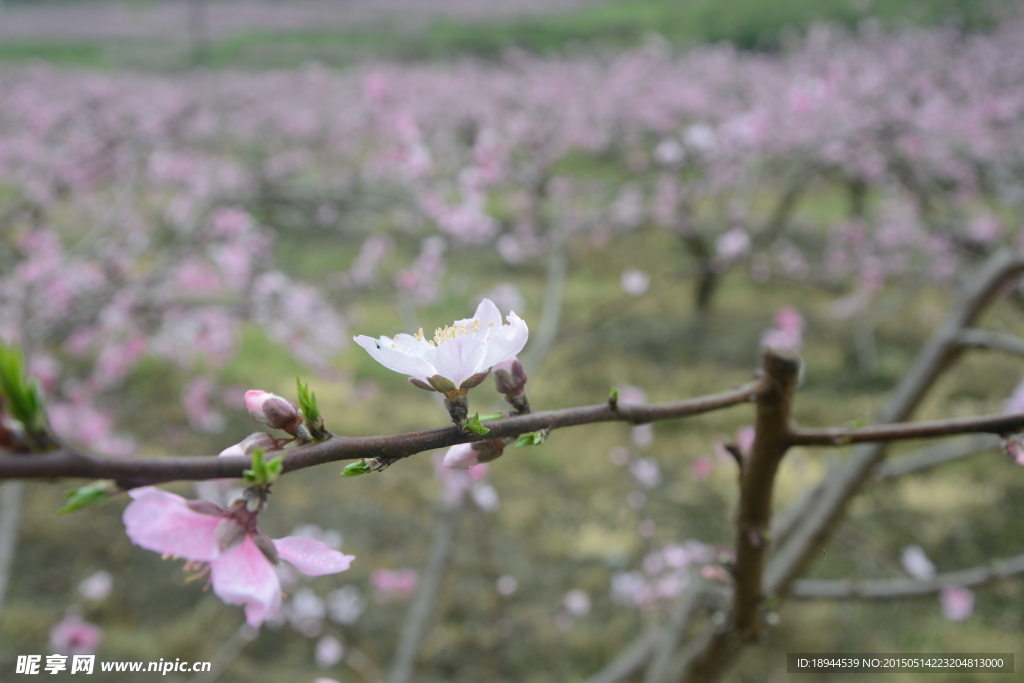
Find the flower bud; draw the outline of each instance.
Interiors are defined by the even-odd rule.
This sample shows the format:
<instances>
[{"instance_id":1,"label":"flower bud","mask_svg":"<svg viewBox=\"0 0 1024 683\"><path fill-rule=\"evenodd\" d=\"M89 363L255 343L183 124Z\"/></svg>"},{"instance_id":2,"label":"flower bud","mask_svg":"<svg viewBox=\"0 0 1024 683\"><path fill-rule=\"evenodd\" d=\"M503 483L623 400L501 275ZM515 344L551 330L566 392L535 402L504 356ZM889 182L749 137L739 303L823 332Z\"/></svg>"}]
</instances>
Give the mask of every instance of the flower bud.
<instances>
[{"instance_id":1,"label":"flower bud","mask_svg":"<svg viewBox=\"0 0 1024 683\"><path fill-rule=\"evenodd\" d=\"M493 461L502 455L504 448L503 439L489 439L467 444L461 444L453 446L446 452L442 465L447 468L468 470L479 464Z\"/></svg>"},{"instance_id":2,"label":"flower bud","mask_svg":"<svg viewBox=\"0 0 1024 683\"><path fill-rule=\"evenodd\" d=\"M303 419L297 407L289 401L272 393L258 390L250 390L245 393L245 402L248 411L255 421L277 429L281 429L293 435L302 423Z\"/></svg>"},{"instance_id":3,"label":"flower bud","mask_svg":"<svg viewBox=\"0 0 1024 683\"><path fill-rule=\"evenodd\" d=\"M1009 458L1018 464L1024 466L1024 436L1016 434L1008 436L1004 440L1004 449Z\"/></svg>"},{"instance_id":4,"label":"flower bud","mask_svg":"<svg viewBox=\"0 0 1024 683\"><path fill-rule=\"evenodd\" d=\"M479 464L479 453L473 449L473 444L469 443L467 444L460 444L450 447L446 453L443 460L443 466L452 469L458 469L467 470Z\"/></svg>"},{"instance_id":5,"label":"flower bud","mask_svg":"<svg viewBox=\"0 0 1024 683\"><path fill-rule=\"evenodd\" d=\"M507 402L511 404L519 414L526 414L530 412L529 401L525 391L525 386L527 382L527 376L523 365L517 358L513 358L495 365L492 369L495 379L498 392L504 394Z\"/></svg>"},{"instance_id":6,"label":"flower bud","mask_svg":"<svg viewBox=\"0 0 1024 683\"><path fill-rule=\"evenodd\" d=\"M251 455L256 448L259 448L266 452L279 450L283 447L284 442L264 432L257 432L250 435L237 444L230 446L219 453L217 457L242 456Z\"/></svg>"},{"instance_id":7,"label":"flower bud","mask_svg":"<svg viewBox=\"0 0 1024 683\"><path fill-rule=\"evenodd\" d=\"M520 393L523 389L527 381L525 370L521 362L515 357L496 365L492 368L495 378L498 392L507 395Z\"/></svg>"}]
</instances>

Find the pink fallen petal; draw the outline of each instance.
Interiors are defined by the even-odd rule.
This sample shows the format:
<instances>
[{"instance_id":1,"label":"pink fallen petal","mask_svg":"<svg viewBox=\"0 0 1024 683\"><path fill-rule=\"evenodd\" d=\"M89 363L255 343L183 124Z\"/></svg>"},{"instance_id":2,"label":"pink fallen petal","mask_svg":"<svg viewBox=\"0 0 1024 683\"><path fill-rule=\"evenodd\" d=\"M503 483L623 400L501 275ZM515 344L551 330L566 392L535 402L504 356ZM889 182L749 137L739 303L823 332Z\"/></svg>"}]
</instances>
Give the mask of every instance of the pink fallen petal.
<instances>
[{"instance_id":1,"label":"pink fallen petal","mask_svg":"<svg viewBox=\"0 0 1024 683\"><path fill-rule=\"evenodd\" d=\"M165 554L194 560L209 561L218 556L217 529L222 518L195 512L188 507L185 498L153 487L144 487L131 490L129 494L134 500L126 507L123 516L126 532L132 542L144 548Z\"/></svg>"},{"instance_id":2,"label":"pink fallen petal","mask_svg":"<svg viewBox=\"0 0 1024 683\"><path fill-rule=\"evenodd\" d=\"M348 570L355 557L332 549L322 542L308 537L296 536L290 536L281 539L273 540L274 545L282 559L286 560L307 575L316 576L336 573Z\"/></svg>"}]
</instances>

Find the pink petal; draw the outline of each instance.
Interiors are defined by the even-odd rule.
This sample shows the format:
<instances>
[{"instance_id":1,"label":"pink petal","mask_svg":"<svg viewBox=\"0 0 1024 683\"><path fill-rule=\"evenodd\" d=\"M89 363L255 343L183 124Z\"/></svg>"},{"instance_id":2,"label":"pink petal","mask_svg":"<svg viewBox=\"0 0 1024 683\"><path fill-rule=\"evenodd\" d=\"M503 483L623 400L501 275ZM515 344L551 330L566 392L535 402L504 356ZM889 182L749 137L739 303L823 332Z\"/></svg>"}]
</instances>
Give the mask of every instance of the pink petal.
<instances>
[{"instance_id":1,"label":"pink petal","mask_svg":"<svg viewBox=\"0 0 1024 683\"><path fill-rule=\"evenodd\" d=\"M227 551L211 563L211 576L214 593L226 604L244 605L247 622L253 628L276 616L281 606L281 586L274 568L248 534L242 543Z\"/></svg>"},{"instance_id":2,"label":"pink petal","mask_svg":"<svg viewBox=\"0 0 1024 683\"><path fill-rule=\"evenodd\" d=\"M216 539L216 530L222 518L195 512L188 508L186 498L152 487L132 489L128 494L135 500L126 507L123 516L126 532L133 543L147 549L162 553L194 560L211 561L219 555Z\"/></svg>"},{"instance_id":3,"label":"pink petal","mask_svg":"<svg viewBox=\"0 0 1024 683\"><path fill-rule=\"evenodd\" d=\"M82 620L79 616L70 615L50 629L50 646L59 653L75 655L94 653L103 638L103 632L100 627Z\"/></svg>"},{"instance_id":4,"label":"pink petal","mask_svg":"<svg viewBox=\"0 0 1024 683\"><path fill-rule=\"evenodd\" d=\"M337 573L347 570L355 557L332 549L322 542L311 538L298 536L291 536L273 541L282 559L286 560L308 575L315 576Z\"/></svg>"},{"instance_id":5,"label":"pink petal","mask_svg":"<svg viewBox=\"0 0 1024 683\"><path fill-rule=\"evenodd\" d=\"M443 466L450 469L468 470L479 464L479 453L473 449L472 444L459 444L449 448L444 457L443 462Z\"/></svg>"},{"instance_id":6,"label":"pink petal","mask_svg":"<svg viewBox=\"0 0 1024 683\"><path fill-rule=\"evenodd\" d=\"M942 590L940 597L943 612L946 619L952 621L963 621L970 617L973 611L974 603L974 593L969 588L961 587L950 587Z\"/></svg>"}]
</instances>

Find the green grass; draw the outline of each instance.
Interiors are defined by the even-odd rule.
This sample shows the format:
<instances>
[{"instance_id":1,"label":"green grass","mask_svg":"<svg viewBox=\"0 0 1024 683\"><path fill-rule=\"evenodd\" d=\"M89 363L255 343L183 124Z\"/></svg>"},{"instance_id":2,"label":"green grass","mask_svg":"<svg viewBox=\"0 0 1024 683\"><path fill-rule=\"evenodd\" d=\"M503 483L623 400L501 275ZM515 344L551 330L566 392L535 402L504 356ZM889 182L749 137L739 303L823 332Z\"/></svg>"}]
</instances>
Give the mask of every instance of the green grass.
<instances>
[{"instance_id":1,"label":"green grass","mask_svg":"<svg viewBox=\"0 0 1024 683\"><path fill-rule=\"evenodd\" d=\"M745 49L777 49L788 32L801 31L819 20L853 27L870 15L891 27L911 23L930 25L953 21L970 30L982 30L994 24L995 4L981 0L867 0L860 6L856 0L732 0L723 3L712 0L615 0L569 13L519 20L481 21L435 20L418 29L400 28L397 22L383 22L355 31L245 31L211 43L202 55L192 55L172 46L128 41L22 42L0 43L0 62L48 61L55 64L99 68L122 66L150 68L181 68L198 62L211 67L293 67L312 60L341 66L366 57L414 60L448 58L462 53L494 58L512 46L541 54L555 54L587 47L621 48L638 45L658 34L677 47L727 40Z\"/></svg>"},{"instance_id":2,"label":"green grass","mask_svg":"<svg viewBox=\"0 0 1024 683\"><path fill-rule=\"evenodd\" d=\"M22 63L38 61L44 61L55 65L94 68L108 68L110 64L107 58L107 48L101 43L94 41L80 41L72 42L50 41L36 42L19 41L15 42L0 42L0 63Z\"/></svg>"}]
</instances>

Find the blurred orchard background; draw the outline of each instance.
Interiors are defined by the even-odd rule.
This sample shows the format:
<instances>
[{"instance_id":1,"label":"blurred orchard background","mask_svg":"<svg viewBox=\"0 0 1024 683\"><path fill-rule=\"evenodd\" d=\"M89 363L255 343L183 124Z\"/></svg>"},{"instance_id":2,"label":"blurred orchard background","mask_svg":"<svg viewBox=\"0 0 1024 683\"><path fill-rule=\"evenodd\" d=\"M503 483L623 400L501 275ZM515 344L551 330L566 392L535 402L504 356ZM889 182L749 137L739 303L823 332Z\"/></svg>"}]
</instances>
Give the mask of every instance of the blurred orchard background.
<instances>
[{"instance_id":1,"label":"blurred orchard background","mask_svg":"<svg viewBox=\"0 0 1024 683\"><path fill-rule=\"evenodd\" d=\"M311 382L330 430L345 435L392 434L448 424L435 399L374 362L350 337L434 328L467 316L484 295L527 320L532 336L523 355L534 410L600 403L616 385L624 401L662 401L724 390L752 377L761 341L801 351L807 368L794 413L805 426L868 422L944 314L960 279L999 246L1024 247L1024 18L1016 4L961 0L558 0L295 0L3 1L0 10L0 337L21 343L45 389L52 425L70 443L111 454L215 454L256 429L241 403L245 389L260 388L293 398L296 373ZM419 650L415 681L583 682L664 614L693 564L708 562L733 543L737 469L722 444L744 443L753 409L741 408L640 429L609 423L557 431L544 446L510 450L466 493L437 478L430 453L403 460L382 474L341 480L339 463L284 476L261 523L268 535L309 534L358 557L349 572L312 579L287 576L284 615L255 634L244 630L242 612L186 580L180 564L130 544L120 520L124 499L69 515L56 514L72 482L4 484L0 521L0 679L13 681L16 655L54 653L55 625L80 618L103 630L93 647L100 660L211 660L213 675L167 681L384 681L438 528L454 527L437 603ZM870 486L840 523L809 575L826 578L926 576L1021 553L1024 469L1006 459L995 441L969 459ZM1024 584L1010 578L954 597L870 602L789 601L762 645L749 650L730 681L787 681L785 652L1008 652L1024 636ZM1007 356L970 356L940 381L918 415L933 418L1020 410L1021 361ZM791 451L783 465L776 507L784 507L849 450ZM983 319L989 329L1022 333L1021 288L1014 288ZM481 409L501 406L489 380L470 399ZM986 680L984 674L933 674L929 681ZM167 487L189 497L210 493L187 483ZM129 677L96 672L97 682Z\"/></svg>"}]
</instances>

